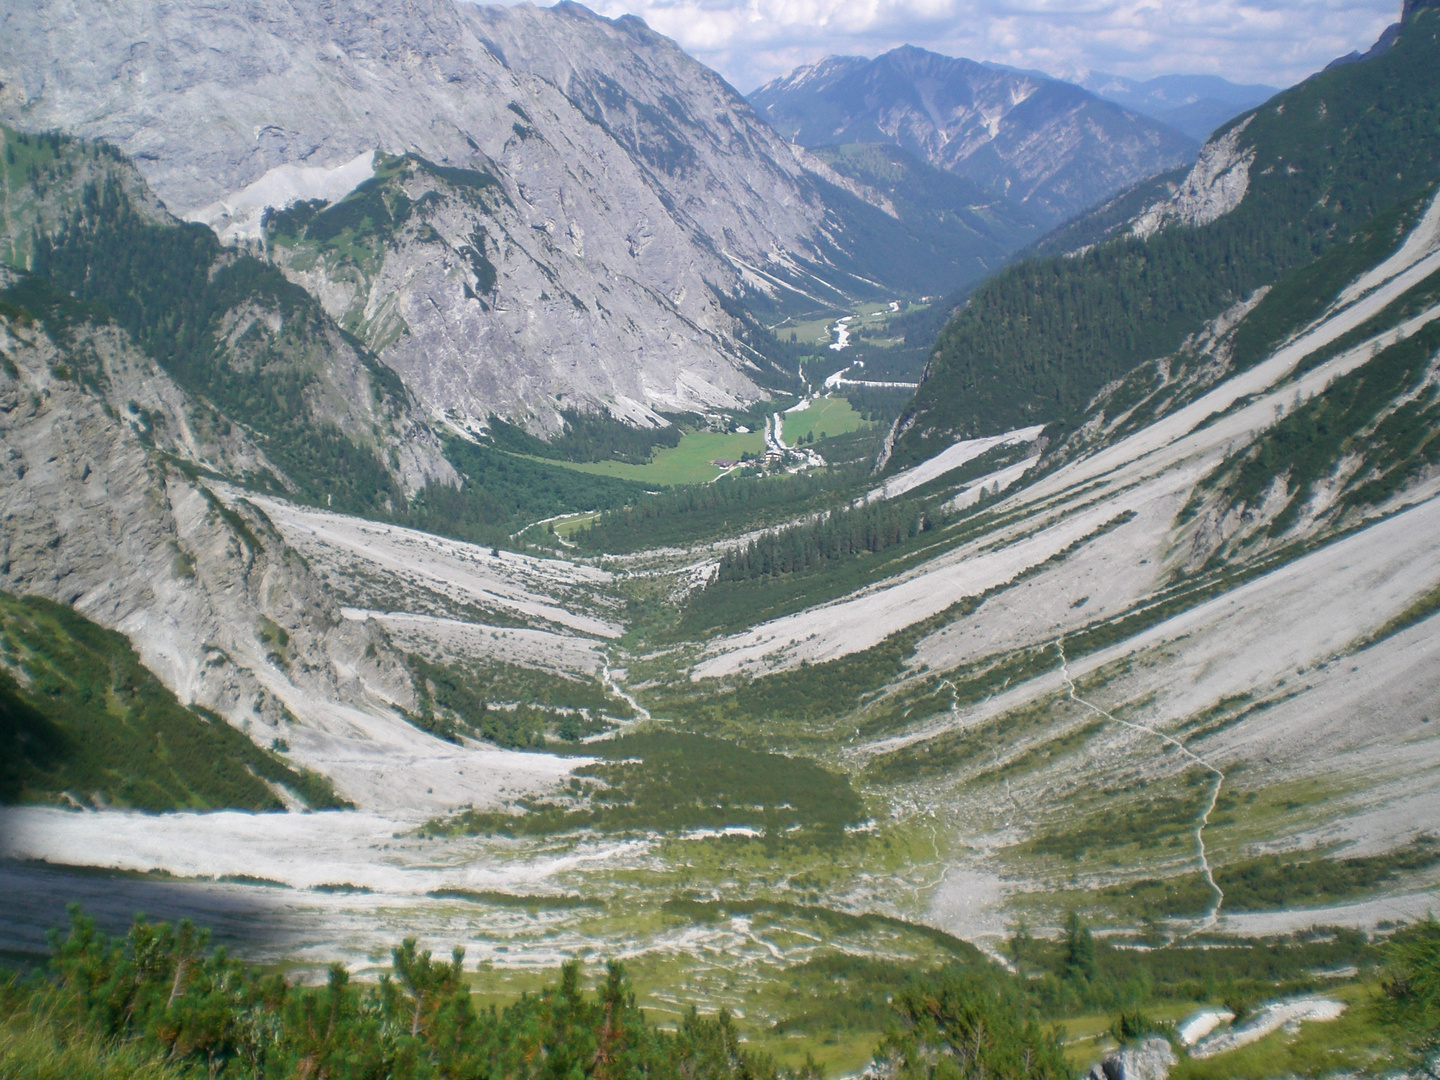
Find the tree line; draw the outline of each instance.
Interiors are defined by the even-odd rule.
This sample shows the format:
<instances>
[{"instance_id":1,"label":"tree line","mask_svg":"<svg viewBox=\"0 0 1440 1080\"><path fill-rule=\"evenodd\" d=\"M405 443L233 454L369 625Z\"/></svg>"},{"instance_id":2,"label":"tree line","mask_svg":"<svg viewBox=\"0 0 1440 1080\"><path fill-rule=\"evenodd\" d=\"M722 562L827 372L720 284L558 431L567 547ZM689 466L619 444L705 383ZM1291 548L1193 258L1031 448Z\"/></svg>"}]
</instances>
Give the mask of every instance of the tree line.
<instances>
[{"instance_id":1,"label":"tree line","mask_svg":"<svg viewBox=\"0 0 1440 1080\"><path fill-rule=\"evenodd\" d=\"M736 582L811 571L830 563L851 559L864 554L876 554L916 537L939 524L941 520L916 501L883 501L837 510L814 520L766 533L739 548L726 552L721 558L715 582Z\"/></svg>"}]
</instances>

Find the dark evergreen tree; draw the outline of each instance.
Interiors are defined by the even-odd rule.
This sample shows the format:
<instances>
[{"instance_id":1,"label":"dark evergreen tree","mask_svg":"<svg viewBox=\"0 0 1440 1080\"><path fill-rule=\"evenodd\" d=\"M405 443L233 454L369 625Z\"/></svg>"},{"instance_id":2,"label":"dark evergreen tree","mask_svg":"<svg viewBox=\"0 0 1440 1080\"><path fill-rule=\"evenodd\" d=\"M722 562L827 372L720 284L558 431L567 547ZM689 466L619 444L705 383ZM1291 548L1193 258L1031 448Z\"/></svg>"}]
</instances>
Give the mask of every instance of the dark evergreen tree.
<instances>
[{"instance_id":1,"label":"dark evergreen tree","mask_svg":"<svg viewBox=\"0 0 1440 1080\"><path fill-rule=\"evenodd\" d=\"M1096 974L1096 947L1091 931L1083 922L1077 912L1072 910L1066 915L1063 959L1061 966L1062 977L1087 983L1093 980Z\"/></svg>"}]
</instances>

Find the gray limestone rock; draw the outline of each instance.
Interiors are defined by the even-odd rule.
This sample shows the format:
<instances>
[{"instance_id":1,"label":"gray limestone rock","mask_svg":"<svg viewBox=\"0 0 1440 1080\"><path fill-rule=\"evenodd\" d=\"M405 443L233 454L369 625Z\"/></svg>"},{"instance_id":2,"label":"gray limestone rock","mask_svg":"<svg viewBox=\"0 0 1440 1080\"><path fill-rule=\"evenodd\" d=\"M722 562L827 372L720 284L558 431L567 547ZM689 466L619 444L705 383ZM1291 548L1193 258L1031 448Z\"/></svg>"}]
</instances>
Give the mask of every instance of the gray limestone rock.
<instances>
[{"instance_id":1,"label":"gray limestone rock","mask_svg":"<svg viewBox=\"0 0 1440 1080\"><path fill-rule=\"evenodd\" d=\"M1255 148L1241 144L1242 136L1252 117L1248 117L1202 148L1196 163L1173 194L1147 208L1131 225L1130 233L1143 238L1153 235L1172 221L1196 228L1207 224L1232 211L1242 202L1249 186L1249 171L1255 156Z\"/></svg>"},{"instance_id":2,"label":"gray limestone rock","mask_svg":"<svg viewBox=\"0 0 1440 1080\"><path fill-rule=\"evenodd\" d=\"M222 436L191 421L198 411L169 378L112 327L74 326L68 348L62 352L39 325L8 315L0 324L0 524L0 589L49 597L130 638L145 664L184 701L206 705L259 736L291 719L285 701L310 698L373 711L413 705L414 691L402 659L377 627L342 619L334 598L258 509L241 500L229 509L206 482L176 463L187 459L235 470L263 462L263 456L237 428ZM279 653L264 637L272 624L286 631ZM92 366L80 370L75 357L85 356Z\"/></svg>"},{"instance_id":3,"label":"gray limestone rock","mask_svg":"<svg viewBox=\"0 0 1440 1080\"><path fill-rule=\"evenodd\" d=\"M1166 1080L1170 1071L1177 1063L1178 1059L1169 1041L1160 1036L1151 1035L1134 1044L1123 1048L1110 1055L1091 1069L1088 1080Z\"/></svg>"},{"instance_id":4,"label":"gray limestone rock","mask_svg":"<svg viewBox=\"0 0 1440 1080\"><path fill-rule=\"evenodd\" d=\"M179 242L185 227L166 210L132 166L103 144L61 139L53 145L10 140L7 150L37 153L32 180L18 180L19 169L0 170L0 252L13 266L34 268L35 247L68 229L77 240L74 258L100 259L80 273L67 255L59 258L73 280L58 282L60 289L75 288L82 279L104 294L103 280L127 272L108 263L118 258L105 239L123 220L137 226L111 246L131 250L146 237L165 237L135 256L155 274L154 261L166 260L170 289L189 290L190 302L198 303L206 284L233 270L238 276L205 301L212 324L170 359L171 370L189 372L190 431L230 431L230 420L262 432L268 427L257 411L241 409L236 384L246 384L258 398L270 384L290 387L298 399L284 405L313 432L337 432L391 475L394 487L408 496L431 483L454 485L460 481L433 431L417 417L413 400L393 374L342 332L300 289L287 286L272 269L247 254L215 244L181 246L198 261L181 264L164 244ZM252 460L232 459L234 467L209 460L199 445L184 446L182 455L232 476L243 477L264 470L293 492L298 478L288 476L271 440L268 456L247 441ZM228 387L228 400L200 401L197 397ZM135 328L116 307L121 323ZM96 209L101 202L112 206L109 212ZM151 284L131 282L142 291Z\"/></svg>"},{"instance_id":5,"label":"gray limestone rock","mask_svg":"<svg viewBox=\"0 0 1440 1080\"><path fill-rule=\"evenodd\" d=\"M787 146L722 79L633 18L607 21L579 6L487 8L444 0L366 0L298 5L268 0L201 5L122 0L96 7L69 0L44 0L7 13L0 41L0 118L29 130L56 128L112 142L128 154L166 205L185 218L206 221L233 242L259 239L264 210L303 198L333 201L369 177L375 150L484 173L498 180L493 205L465 208L437 183L441 204L427 220L436 234L405 235L357 280L334 260L286 267L339 314L359 304L360 324L435 416L464 429L482 424L491 410L521 419L537 430L555 428L557 394L565 406L604 407L634 420L656 422L655 410L702 409L756 399L753 362L716 297L745 287L773 293L809 276L834 244L814 180ZM458 248L479 227L496 243L496 283L482 306Z\"/></svg>"}]
</instances>

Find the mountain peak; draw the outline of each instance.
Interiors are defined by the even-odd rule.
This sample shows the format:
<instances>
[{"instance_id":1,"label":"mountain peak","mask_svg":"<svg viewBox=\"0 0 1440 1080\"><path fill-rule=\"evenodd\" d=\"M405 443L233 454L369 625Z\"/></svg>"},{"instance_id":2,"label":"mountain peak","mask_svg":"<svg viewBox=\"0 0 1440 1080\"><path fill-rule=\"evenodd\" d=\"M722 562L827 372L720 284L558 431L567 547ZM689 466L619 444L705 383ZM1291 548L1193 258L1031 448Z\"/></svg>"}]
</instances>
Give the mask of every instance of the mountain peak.
<instances>
[{"instance_id":1,"label":"mountain peak","mask_svg":"<svg viewBox=\"0 0 1440 1080\"><path fill-rule=\"evenodd\" d=\"M829 58L776 79L751 95L750 101L784 137L809 148L854 143L888 143L901 146L930 164L975 182L1056 222L1092 205L1137 179L1163 171L1187 160L1195 147L1184 136L1141 116L1133 115L1081 88L1037 74L943 55L907 44L869 61L858 57Z\"/></svg>"},{"instance_id":2,"label":"mountain peak","mask_svg":"<svg viewBox=\"0 0 1440 1080\"><path fill-rule=\"evenodd\" d=\"M953 57L907 43L882 54L876 58L876 62L936 64L946 66L973 67L978 68L986 66L980 62L966 57Z\"/></svg>"},{"instance_id":3,"label":"mountain peak","mask_svg":"<svg viewBox=\"0 0 1440 1080\"><path fill-rule=\"evenodd\" d=\"M796 67L786 74L776 77L747 96L752 100L760 96L800 87L818 81L835 79L868 65L871 61L861 56L831 54L813 62Z\"/></svg>"}]
</instances>

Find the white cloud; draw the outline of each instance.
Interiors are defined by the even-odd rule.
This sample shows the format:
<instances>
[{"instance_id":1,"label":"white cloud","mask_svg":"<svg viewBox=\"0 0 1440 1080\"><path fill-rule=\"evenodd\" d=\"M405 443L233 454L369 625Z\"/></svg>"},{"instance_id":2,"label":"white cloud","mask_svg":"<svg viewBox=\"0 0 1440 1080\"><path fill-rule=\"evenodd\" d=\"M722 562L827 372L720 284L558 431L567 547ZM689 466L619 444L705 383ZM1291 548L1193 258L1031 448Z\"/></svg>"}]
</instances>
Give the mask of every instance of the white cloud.
<instances>
[{"instance_id":1,"label":"white cloud","mask_svg":"<svg viewBox=\"0 0 1440 1080\"><path fill-rule=\"evenodd\" d=\"M746 92L770 78L827 54L875 55L906 43L943 53L1059 73L1083 69L1103 70L1139 78L1168 73L1214 73L1236 81L1290 85L1354 48L1366 48L1398 14L1399 4L1390 0L961 0L593 0L596 10L609 17L635 13Z\"/></svg>"}]
</instances>

